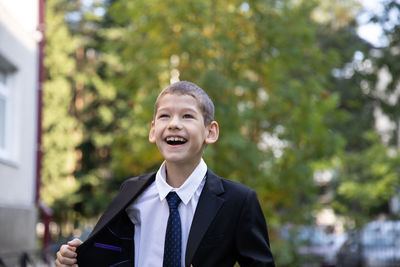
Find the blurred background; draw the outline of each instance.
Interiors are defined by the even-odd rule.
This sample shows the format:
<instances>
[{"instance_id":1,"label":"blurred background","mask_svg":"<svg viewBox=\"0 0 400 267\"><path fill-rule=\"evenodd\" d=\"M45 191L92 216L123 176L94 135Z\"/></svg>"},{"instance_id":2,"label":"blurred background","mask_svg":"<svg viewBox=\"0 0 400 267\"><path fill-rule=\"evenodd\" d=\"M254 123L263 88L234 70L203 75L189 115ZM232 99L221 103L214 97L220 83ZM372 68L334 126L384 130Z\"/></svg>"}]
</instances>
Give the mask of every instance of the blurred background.
<instances>
[{"instance_id":1,"label":"blurred background","mask_svg":"<svg viewBox=\"0 0 400 267\"><path fill-rule=\"evenodd\" d=\"M145 0L0 0L0 266L51 266L55 253L61 244L74 237L85 239L101 213L116 194L123 180L136 175L157 170L163 160L155 145L149 143L147 137L153 113L153 104L160 90L175 81L190 80L206 90L214 102L221 132L219 141L206 149L204 157L209 167L217 174L248 185L257 191L269 228L271 245L277 266L400 266L400 107L400 0L394 0Z\"/></svg>"}]
</instances>

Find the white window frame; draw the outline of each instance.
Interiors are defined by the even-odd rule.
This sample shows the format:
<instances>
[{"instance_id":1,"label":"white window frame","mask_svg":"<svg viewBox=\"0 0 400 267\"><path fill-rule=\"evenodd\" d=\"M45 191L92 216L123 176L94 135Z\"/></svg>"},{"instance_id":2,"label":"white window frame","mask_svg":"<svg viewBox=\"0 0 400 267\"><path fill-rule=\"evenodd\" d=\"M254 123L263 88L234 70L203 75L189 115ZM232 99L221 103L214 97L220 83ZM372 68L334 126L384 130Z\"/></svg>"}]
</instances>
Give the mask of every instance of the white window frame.
<instances>
[{"instance_id":1,"label":"white window frame","mask_svg":"<svg viewBox=\"0 0 400 267\"><path fill-rule=\"evenodd\" d=\"M0 114L4 119L4 129L0 129L0 139L4 139L4 144L2 144L2 140L0 140L0 161L13 165L15 165L17 160L16 156L17 154L16 139L16 114L17 111L16 106L16 93L14 89L13 83L15 71L8 63L3 60L0 60L0 70L2 77L0 81L0 98L4 101L5 105L4 114ZM6 78L3 80L4 76Z\"/></svg>"},{"instance_id":2,"label":"white window frame","mask_svg":"<svg viewBox=\"0 0 400 267\"><path fill-rule=\"evenodd\" d=\"M0 155L4 154L7 137L6 138L7 133L6 129L8 128L7 125L7 118L9 102L9 94L7 86L8 82L8 75L4 70L0 69L0 104L5 104L0 106Z\"/></svg>"}]
</instances>

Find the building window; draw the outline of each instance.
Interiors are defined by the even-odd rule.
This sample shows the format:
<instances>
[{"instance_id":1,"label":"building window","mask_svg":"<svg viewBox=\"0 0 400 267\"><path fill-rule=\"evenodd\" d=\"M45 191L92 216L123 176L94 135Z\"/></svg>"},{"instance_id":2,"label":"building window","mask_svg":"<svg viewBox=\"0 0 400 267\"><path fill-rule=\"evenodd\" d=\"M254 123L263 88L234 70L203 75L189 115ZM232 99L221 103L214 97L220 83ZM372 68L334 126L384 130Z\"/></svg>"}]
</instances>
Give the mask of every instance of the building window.
<instances>
[{"instance_id":1,"label":"building window","mask_svg":"<svg viewBox=\"0 0 400 267\"><path fill-rule=\"evenodd\" d=\"M4 95L0 95L0 150L5 150L5 125L6 121L5 121L6 103L6 99L2 96Z\"/></svg>"},{"instance_id":2,"label":"building window","mask_svg":"<svg viewBox=\"0 0 400 267\"><path fill-rule=\"evenodd\" d=\"M0 56L0 159L5 160L11 162L15 162L15 157L16 153L15 148L15 111L15 93L12 89L12 79L14 71L10 66L10 64L7 64Z\"/></svg>"},{"instance_id":3,"label":"building window","mask_svg":"<svg viewBox=\"0 0 400 267\"><path fill-rule=\"evenodd\" d=\"M0 152L4 153L6 148L5 144L6 138L6 120L7 106L7 102L9 94L7 78L7 74L5 70L0 69Z\"/></svg>"}]
</instances>

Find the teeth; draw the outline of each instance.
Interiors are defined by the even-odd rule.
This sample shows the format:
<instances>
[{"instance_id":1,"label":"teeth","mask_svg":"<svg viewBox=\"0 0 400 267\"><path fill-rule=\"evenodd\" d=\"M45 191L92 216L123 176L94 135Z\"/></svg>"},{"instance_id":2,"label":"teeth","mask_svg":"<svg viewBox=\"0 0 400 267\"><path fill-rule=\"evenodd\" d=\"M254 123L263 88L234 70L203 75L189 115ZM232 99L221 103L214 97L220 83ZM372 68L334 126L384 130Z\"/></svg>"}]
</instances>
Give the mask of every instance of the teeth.
<instances>
[{"instance_id":1,"label":"teeth","mask_svg":"<svg viewBox=\"0 0 400 267\"><path fill-rule=\"evenodd\" d=\"M183 138L179 137L168 137L167 136L166 141L177 142L184 142L187 141Z\"/></svg>"}]
</instances>

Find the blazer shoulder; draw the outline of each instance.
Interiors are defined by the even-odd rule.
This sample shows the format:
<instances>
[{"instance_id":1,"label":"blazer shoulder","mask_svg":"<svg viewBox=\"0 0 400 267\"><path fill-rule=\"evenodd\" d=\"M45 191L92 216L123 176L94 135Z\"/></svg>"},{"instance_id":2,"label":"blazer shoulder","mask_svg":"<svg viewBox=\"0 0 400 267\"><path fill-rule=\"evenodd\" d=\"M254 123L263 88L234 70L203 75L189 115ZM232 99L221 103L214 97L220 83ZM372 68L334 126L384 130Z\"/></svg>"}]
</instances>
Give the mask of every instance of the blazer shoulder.
<instances>
[{"instance_id":1,"label":"blazer shoulder","mask_svg":"<svg viewBox=\"0 0 400 267\"><path fill-rule=\"evenodd\" d=\"M245 197L249 194L251 193L255 193L255 191L246 185L240 183L217 175L211 171L209 169L208 173L208 177L214 180L214 179L220 181L222 189L223 192L229 195L234 195L240 198L241 197Z\"/></svg>"},{"instance_id":2,"label":"blazer shoulder","mask_svg":"<svg viewBox=\"0 0 400 267\"><path fill-rule=\"evenodd\" d=\"M157 172L149 172L151 173L147 173L132 177L125 179L121 185L120 190L121 190L128 184L135 183L142 180L149 180L153 177L155 177L156 173Z\"/></svg>"},{"instance_id":3,"label":"blazer shoulder","mask_svg":"<svg viewBox=\"0 0 400 267\"><path fill-rule=\"evenodd\" d=\"M253 189L248 186L238 182L225 178L222 178L221 176L222 183L226 186L230 188L233 188L237 190L246 191L246 192L250 190L250 191L254 191Z\"/></svg>"},{"instance_id":4,"label":"blazer shoulder","mask_svg":"<svg viewBox=\"0 0 400 267\"><path fill-rule=\"evenodd\" d=\"M112 200L100 218L90 235L89 239L93 237L117 216L117 215L122 213L129 204L130 203L154 181L155 173L149 173L138 176L130 178L124 181L121 186L120 190L116 196Z\"/></svg>"}]
</instances>

